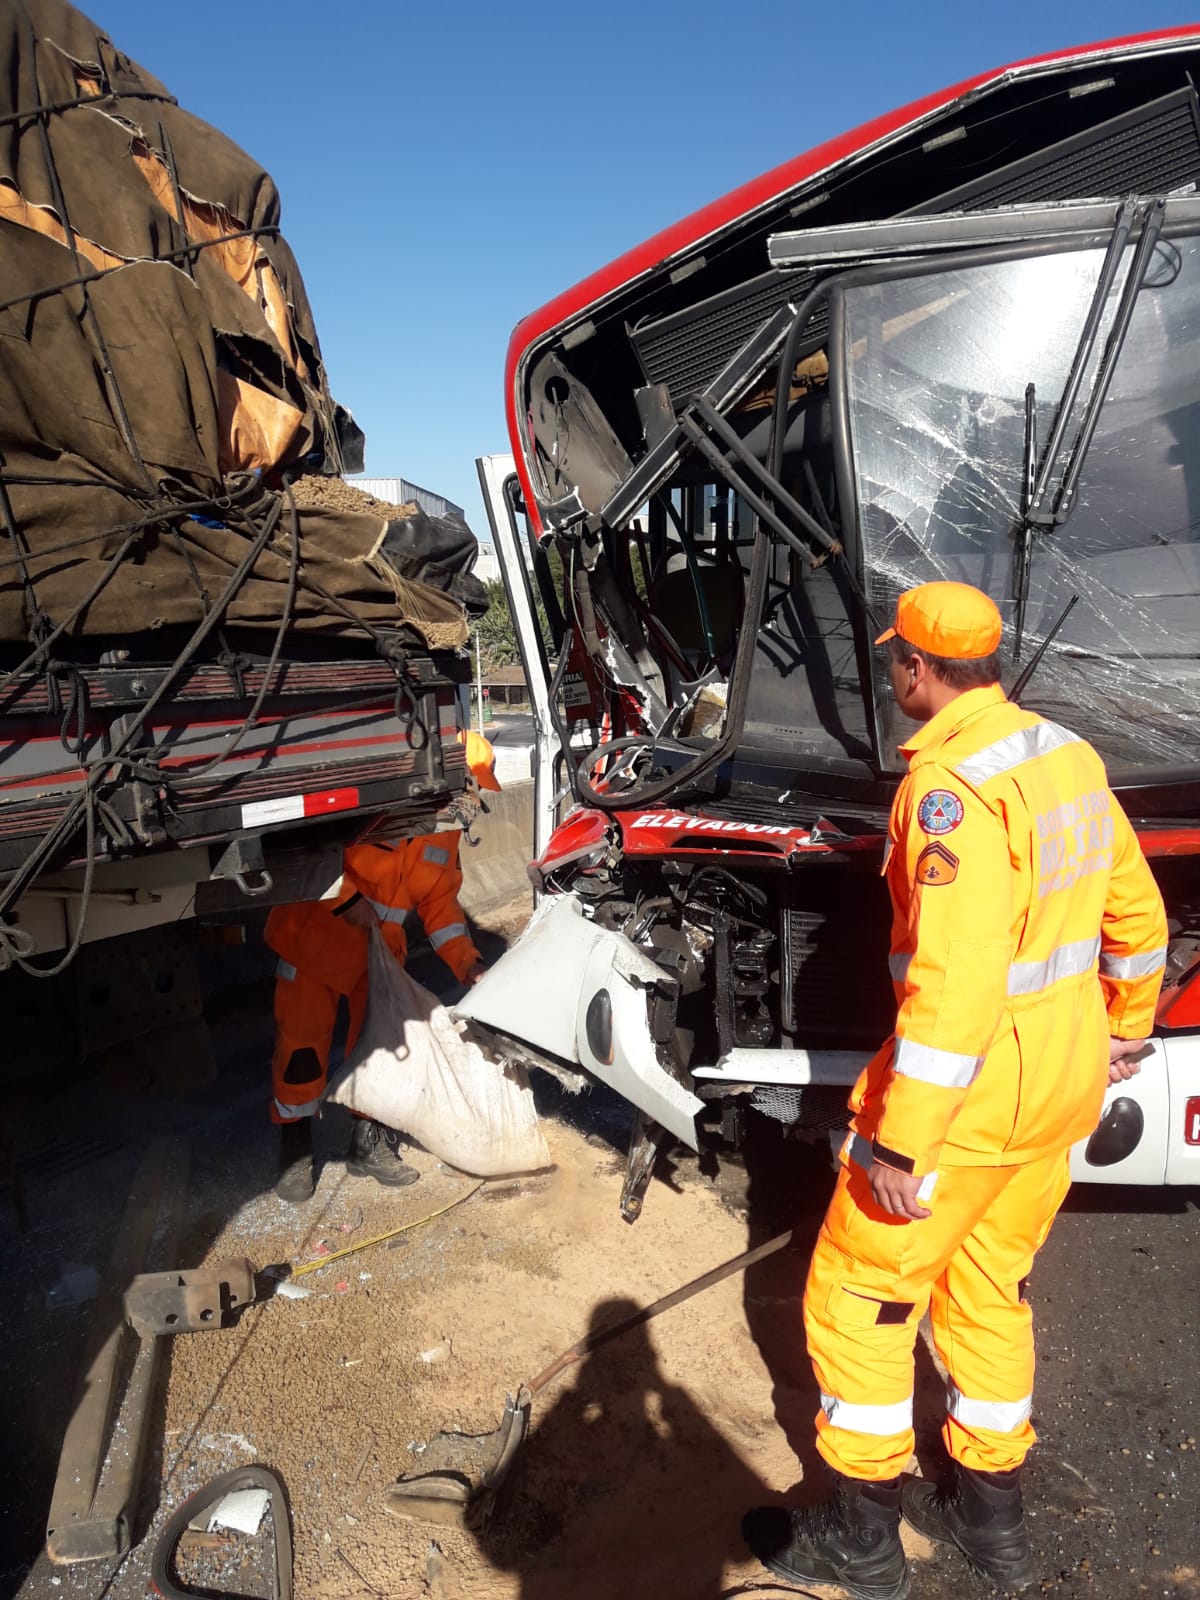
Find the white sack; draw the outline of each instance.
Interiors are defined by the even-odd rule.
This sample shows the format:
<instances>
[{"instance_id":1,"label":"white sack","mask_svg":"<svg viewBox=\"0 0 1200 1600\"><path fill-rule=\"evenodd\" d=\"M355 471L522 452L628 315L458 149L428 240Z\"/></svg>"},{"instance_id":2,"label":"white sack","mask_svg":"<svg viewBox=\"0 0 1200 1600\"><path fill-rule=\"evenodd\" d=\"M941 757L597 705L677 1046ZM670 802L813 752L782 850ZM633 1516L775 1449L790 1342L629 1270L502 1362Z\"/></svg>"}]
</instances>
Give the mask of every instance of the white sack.
<instances>
[{"instance_id":1,"label":"white sack","mask_svg":"<svg viewBox=\"0 0 1200 1600\"><path fill-rule=\"evenodd\" d=\"M444 1006L409 975L392 954L376 928L370 934L368 1003L364 1025L348 1068L328 1094L328 1098L409 1135L446 1163L483 1178L548 1167L550 1160L527 1081L518 1082L461 1035Z\"/></svg>"}]
</instances>

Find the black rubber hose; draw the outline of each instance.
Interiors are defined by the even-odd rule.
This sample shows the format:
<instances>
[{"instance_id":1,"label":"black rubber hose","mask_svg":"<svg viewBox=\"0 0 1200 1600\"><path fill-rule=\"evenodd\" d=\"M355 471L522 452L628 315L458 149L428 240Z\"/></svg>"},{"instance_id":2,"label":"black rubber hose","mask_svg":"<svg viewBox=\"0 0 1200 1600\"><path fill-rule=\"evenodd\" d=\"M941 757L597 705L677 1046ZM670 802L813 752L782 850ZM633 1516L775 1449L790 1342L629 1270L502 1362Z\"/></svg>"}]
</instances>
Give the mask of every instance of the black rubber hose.
<instances>
[{"instance_id":1,"label":"black rubber hose","mask_svg":"<svg viewBox=\"0 0 1200 1600\"><path fill-rule=\"evenodd\" d=\"M577 768L574 777L576 793L586 804L605 812L652 804L673 794L686 785L693 783L726 758L740 736L754 655L753 640L745 635L745 617L754 618L755 637L765 598L770 542L759 523L756 537L750 585L726 713L727 723L725 732L716 744L667 778L637 789L609 795L597 791ZM632 736L602 748L608 750L627 749L640 742L653 749L657 736L648 734Z\"/></svg>"},{"instance_id":2,"label":"black rubber hose","mask_svg":"<svg viewBox=\"0 0 1200 1600\"><path fill-rule=\"evenodd\" d=\"M806 296L799 306L784 344L777 371L776 388L767 455L771 473L777 482L782 483L787 427L787 416L792 380L800 337L811 318L815 306L825 295L825 287L820 285Z\"/></svg>"},{"instance_id":3,"label":"black rubber hose","mask_svg":"<svg viewBox=\"0 0 1200 1600\"><path fill-rule=\"evenodd\" d=\"M226 761L249 731L254 728L269 690L275 679L284 640L291 623L295 603L300 562L300 539L298 515L289 477L284 477L284 490L290 510L290 551L287 590L273 644L258 692L246 716L218 754L196 766L182 768L178 778L191 780L205 775Z\"/></svg>"},{"instance_id":4,"label":"black rubber hose","mask_svg":"<svg viewBox=\"0 0 1200 1600\"><path fill-rule=\"evenodd\" d=\"M273 535L279 519L282 501L277 497L248 550L231 577L213 609L195 631L182 652L164 675L158 687L144 703L116 746L94 764L81 792L52 827L44 834L38 844L0 891L0 917L17 901L48 859L76 833L81 817L109 768L129 752L135 738L180 673L191 661L204 641L217 625Z\"/></svg>"},{"instance_id":5,"label":"black rubber hose","mask_svg":"<svg viewBox=\"0 0 1200 1600\"><path fill-rule=\"evenodd\" d=\"M695 782L726 758L741 734L753 655L753 643L742 631L726 714L726 730L718 743L666 779L637 790L610 797L598 792L577 769L572 771L572 787L578 800L604 812L655 803L672 795L684 786ZM791 371L794 367L799 340L816 304L826 295L824 285L817 286L804 298L797 310L780 358L766 454L777 482L782 480ZM765 597L769 540L758 523L749 587L743 612L743 631L746 617L753 618L756 637ZM653 748L655 737L646 734L642 742ZM621 741L622 748L629 748L629 742Z\"/></svg>"},{"instance_id":6,"label":"black rubber hose","mask_svg":"<svg viewBox=\"0 0 1200 1600\"><path fill-rule=\"evenodd\" d=\"M739 641L727 705L725 733L712 747L669 777L636 790L610 797L598 792L576 768L573 774L573 789L580 800L604 812L651 804L667 798L702 777L725 759L741 734L753 662L754 644L765 600L771 543L759 519L756 529L749 586L743 610L742 635ZM773 461L777 446L778 408L773 412L767 454ZM803 304L793 325L793 333L814 297L810 295ZM746 618L753 619L754 637L746 637ZM642 742L653 748L655 737L642 735ZM623 749L630 747L626 741L621 741Z\"/></svg>"}]
</instances>

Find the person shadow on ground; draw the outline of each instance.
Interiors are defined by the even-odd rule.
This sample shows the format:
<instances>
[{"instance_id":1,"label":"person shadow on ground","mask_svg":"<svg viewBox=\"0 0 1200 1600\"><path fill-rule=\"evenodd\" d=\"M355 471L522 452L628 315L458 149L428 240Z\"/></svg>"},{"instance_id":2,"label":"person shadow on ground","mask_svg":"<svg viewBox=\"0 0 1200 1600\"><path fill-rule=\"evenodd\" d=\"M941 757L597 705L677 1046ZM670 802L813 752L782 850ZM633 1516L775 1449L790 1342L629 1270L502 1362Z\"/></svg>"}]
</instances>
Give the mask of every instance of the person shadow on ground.
<instances>
[{"instance_id":1,"label":"person shadow on ground","mask_svg":"<svg viewBox=\"0 0 1200 1600\"><path fill-rule=\"evenodd\" d=\"M743 1306L748 1330L771 1377L774 1418L796 1459L798 1483L788 1494L790 1504L804 1504L823 1498L828 1484L816 1447L815 1417L819 1408L819 1392L808 1353L803 1317L803 1299L809 1264L835 1180L835 1168L826 1145L790 1141L779 1128L761 1120L741 1151L747 1177L747 1247L754 1247L789 1227L793 1233L789 1247L752 1265L743 1276Z\"/></svg>"},{"instance_id":2,"label":"person shadow on ground","mask_svg":"<svg viewBox=\"0 0 1200 1600\"><path fill-rule=\"evenodd\" d=\"M751 1560L740 1539L740 1517L747 1508L774 1497L688 1391L664 1376L645 1327L637 1327L587 1358L571 1387L560 1393L541 1417L535 1400L533 1424L489 1526L476 1534L482 1552L496 1568L519 1575L521 1600L595 1600L652 1595L658 1600L717 1600L731 1592L725 1577L727 1563ZM636 1301L613 1298L594 1307L588 1331L595 1332L638 1310Z\"/></svg>"}]
</instances>

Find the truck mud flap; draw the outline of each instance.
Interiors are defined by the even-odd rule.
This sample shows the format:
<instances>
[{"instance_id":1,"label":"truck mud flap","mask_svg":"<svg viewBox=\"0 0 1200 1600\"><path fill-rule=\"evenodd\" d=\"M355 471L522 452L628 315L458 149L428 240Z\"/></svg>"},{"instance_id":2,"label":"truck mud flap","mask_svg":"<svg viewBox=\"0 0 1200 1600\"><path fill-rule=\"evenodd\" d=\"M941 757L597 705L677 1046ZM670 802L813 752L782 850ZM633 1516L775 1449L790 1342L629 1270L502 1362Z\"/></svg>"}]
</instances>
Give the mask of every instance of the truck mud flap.
<instances>
[{"instance_id":1,"label":"truck mud flap","mask_svg":"<svg viewBox=\"0 0 1200 1600\"><path fill-rule=\"evenodd\" d=\"M522 936L455 1008L457 1014L582 1068L613 1089L692 1149L697 1149L695 1117L703 1102L664 1068L658 1057L648 1021L648 994L673 980L625 937L585 919L578 898L564 895L544 899Z\"/></svg>"}]
</instances>

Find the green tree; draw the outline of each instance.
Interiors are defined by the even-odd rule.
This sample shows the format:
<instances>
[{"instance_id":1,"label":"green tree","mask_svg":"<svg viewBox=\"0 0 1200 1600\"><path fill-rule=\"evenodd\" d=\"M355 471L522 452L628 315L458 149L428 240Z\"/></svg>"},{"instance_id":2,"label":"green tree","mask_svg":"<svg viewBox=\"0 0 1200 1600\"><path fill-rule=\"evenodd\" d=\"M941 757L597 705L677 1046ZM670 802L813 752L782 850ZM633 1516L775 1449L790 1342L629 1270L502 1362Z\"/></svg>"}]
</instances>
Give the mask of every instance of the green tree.
<instances>
[{"instance_id":1,"label":"green tree","mask_svg":"<svg viewBox=\"0 0 1200 1600\"><path fill-rule=\"evenodd\" d=\"M503 584L496 579L485 583L489 602L489 610L473 624L470 648L473 652L478 637L483 672L488 673L501 667L520 664L520 654L515 630Z\"/></svg>"}]
</instances>

